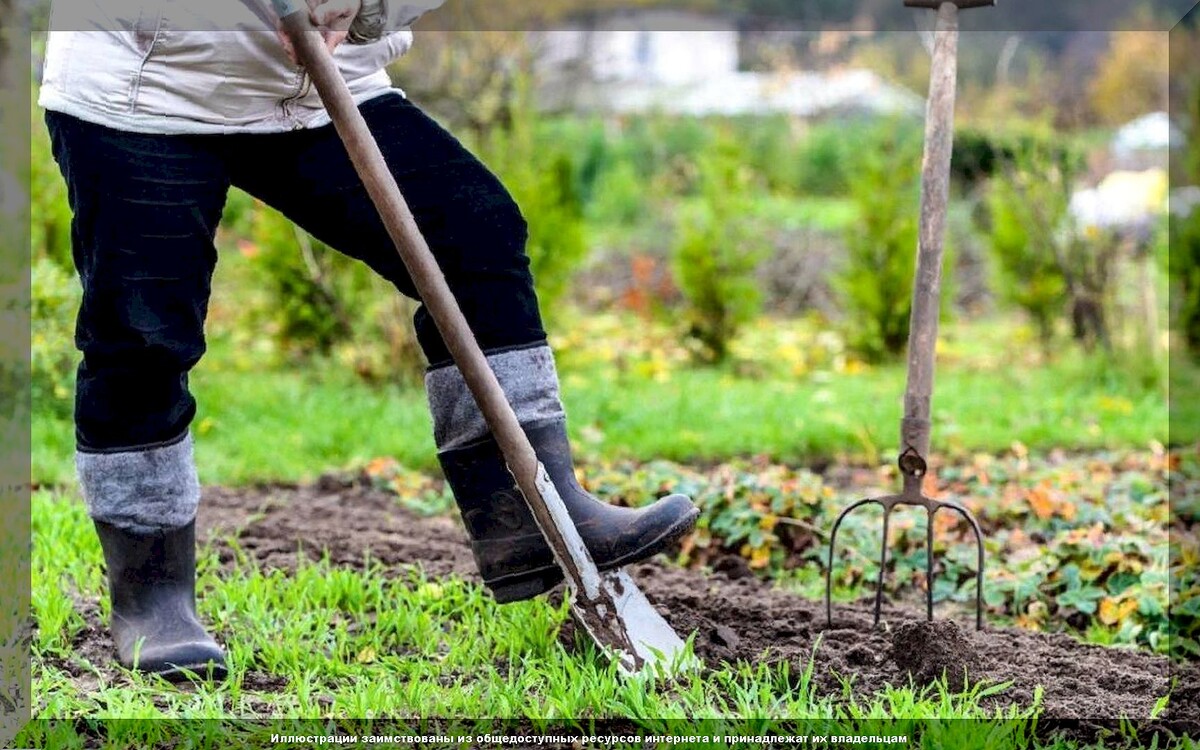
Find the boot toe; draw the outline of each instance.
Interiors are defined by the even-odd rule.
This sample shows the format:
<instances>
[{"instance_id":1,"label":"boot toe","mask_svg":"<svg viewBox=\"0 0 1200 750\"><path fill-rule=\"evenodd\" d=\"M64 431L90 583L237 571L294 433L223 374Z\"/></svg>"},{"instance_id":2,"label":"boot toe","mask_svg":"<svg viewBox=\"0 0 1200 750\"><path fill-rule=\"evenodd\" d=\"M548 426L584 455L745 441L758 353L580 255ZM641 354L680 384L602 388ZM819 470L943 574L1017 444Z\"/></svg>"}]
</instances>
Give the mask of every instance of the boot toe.
<instances>
[{"instance_id":1,"label":"boot toe","mask_svg":"<svg viewBox=\"0 0 1200 750\"><path fill-rule=\"evenodd\" d=\"M665 550L692 530L699 516L699 510L687 496L675 494L661 498L651 505L638 509L619 509L625 523L617 523L615 528L609 527L604 533L605 539L588 538L589 534L584 534L586 542L596 558L596 562L601 569L608 570L643 561ZM593 531L600 532L601 528L597 527Z\"/></svg>"}]
</instances>

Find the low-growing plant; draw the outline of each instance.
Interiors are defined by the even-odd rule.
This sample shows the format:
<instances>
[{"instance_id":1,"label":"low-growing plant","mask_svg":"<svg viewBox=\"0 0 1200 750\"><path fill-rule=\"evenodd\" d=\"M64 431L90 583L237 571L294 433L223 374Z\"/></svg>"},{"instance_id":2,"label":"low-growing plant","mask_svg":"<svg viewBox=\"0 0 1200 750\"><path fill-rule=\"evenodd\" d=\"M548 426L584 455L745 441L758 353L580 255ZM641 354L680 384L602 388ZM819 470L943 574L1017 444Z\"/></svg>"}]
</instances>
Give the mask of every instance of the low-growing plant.
<instances>
[{"instance_id":1,"label":"low-growing plant","mask_svg":"<svg viewBox=\"0 0 1200 750\"><path fill-rule=\"evenodd\" d=\"M935 497L968 505L984 525L989 558L984 587L985 603L991 614L1032 630L1070 630L1109 644L1135 644L1182 657L1200 655L1200 590L1195 573L1198 550L1195 539L1180 533L1173 561L1176 599L1168 619L1167 456L1131 453L1121 460L1081 459L1047 461L1024 454L997 459L980 455L970 464L942 467L927 480L925 491ZM751 570L823 589L827 534L835 517L853 497L881 493L896 477L873 474L877 486L841 487L838 476L824 477L805 470L757 461L741 461L700 470L658 460L648 464L619 463L592 465L584 474L589 490L611 500L646 501L646 493L684 492L693 498L702 512L695 532L681 543L681 562L694 566L728 565L730 556L743 558ZM935 600L972 604L975 596L975 545L969 527L955 514L942 512L935 517ZM833 579L839 597L871 593L878 573L880 514L869 510L849 515L840 527ZM892 517L886 590L920 590L925 585L926 533L923 515L906 510ZM1195 476L1195 465L1182 467L1184 478Z\"/></svg>"}]
</instances>

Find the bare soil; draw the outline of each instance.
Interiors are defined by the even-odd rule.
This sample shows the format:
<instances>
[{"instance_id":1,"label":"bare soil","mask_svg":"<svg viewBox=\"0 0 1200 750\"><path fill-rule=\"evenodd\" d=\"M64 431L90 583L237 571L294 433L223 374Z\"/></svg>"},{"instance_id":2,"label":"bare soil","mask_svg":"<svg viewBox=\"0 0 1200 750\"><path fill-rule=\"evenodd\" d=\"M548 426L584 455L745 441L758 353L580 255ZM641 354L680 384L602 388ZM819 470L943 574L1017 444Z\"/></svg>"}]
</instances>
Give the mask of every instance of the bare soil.
<instances>
[{"instance_id":1,"label":"bare soil","mask_svg":"<svg viewBox=\"0 0 1200 750\"><path fill-rule=\"evenodd\" d=\"M1110 723L1116 716L1148 722L1157 701L1177 686L1166 714L1174 729L1200 732L1200 672L1173 667L1167 659L1139 651L1086 645L1064 635L991 627L976 633L970 620L926 623L917 611L886 604L882 626L872 629L870 603L835 605L833 627L826 627L824 605L779 590L734 561L722 561L710 575L657 561L636 566L631 572L649 598L681 634L696 632L696 651L709 666L727 662L790 661L798 677L812 664L817 693L841 697L848 678L854 695L868 697L888 685L927 684L945 673L954 683L1012 683L1008 690L987 699L991 704L1031 706L1036 688L1043 688L1044 719ZM198 525L203 538L216 546L224 564L233 564L233 551L225 541L235 535L239 547L266 568L294 569L300 552L315 560L327 553L334 564L360 568L366 557L389 566L418 566L429 575L478 580L464 533L456 518L420 518L400 507L393 496L351 480L327 479L309 487L272 486L206 490ZM110 646L94 612L75 646L93 664L104 664ZM286 689L269 675L251 678L267 690ZM568 621L558 636L566 644L574 643L573 624Z\"/></svg>"}]
</instances>

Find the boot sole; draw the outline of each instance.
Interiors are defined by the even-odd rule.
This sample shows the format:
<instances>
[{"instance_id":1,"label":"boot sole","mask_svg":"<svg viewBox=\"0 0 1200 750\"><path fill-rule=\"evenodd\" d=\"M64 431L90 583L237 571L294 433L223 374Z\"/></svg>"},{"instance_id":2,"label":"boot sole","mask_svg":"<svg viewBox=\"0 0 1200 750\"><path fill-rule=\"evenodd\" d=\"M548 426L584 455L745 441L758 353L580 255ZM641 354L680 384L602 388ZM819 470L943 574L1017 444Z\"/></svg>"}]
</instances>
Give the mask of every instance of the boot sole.
<instances>
[{"instance_id":1,"label":"boot sole","mask_svg":"<svg viewBox=\"0 0 1200 750\"><path fill-rule=\"evenodd\" d=\"M217 682L224 681L228 675L228 669L225 664L213 662L205 662L192 664L169 664L161 668L151 669L132 667L126 667L149 675L155 675L173 683L205 681Z\"/></svg>"},{"instance_id":2,"label":"boot sole","mask_svg":"<svg viewBox=\"0 0 1200 750\"><path fill-rule=\"evenodd\" d=\"M524 573L517 576L485 582L496 602L502 604L528 600L551 590L564 580L564 575L556 564ZM614 560L598 566L601 571L613 570L654 556L690 532L694 527L699 515L699 509L693 508L691 512L681 518L656 538L636 549Z\"/></svg>"}]
</instances>

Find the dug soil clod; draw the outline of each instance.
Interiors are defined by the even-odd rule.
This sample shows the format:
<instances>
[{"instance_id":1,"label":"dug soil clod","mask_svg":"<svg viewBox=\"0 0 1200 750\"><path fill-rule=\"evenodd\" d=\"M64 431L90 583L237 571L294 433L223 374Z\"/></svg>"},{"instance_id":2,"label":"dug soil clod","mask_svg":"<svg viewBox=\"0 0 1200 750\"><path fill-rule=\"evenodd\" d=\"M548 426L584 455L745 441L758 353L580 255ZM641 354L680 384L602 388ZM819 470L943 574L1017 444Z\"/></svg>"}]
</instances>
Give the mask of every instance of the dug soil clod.
<instances>
[{"instance_id":1,"label":"dug soil clod","mask_svg":"<svg viewBox=\"0 0 1200 750\"><path fill-rule=\"evenodd\" d=\"M909 675L916 684L924 686L936 682L944 676L951 690L961 691L972 679L972 675L978 671L980 664L973 647L959 625L952 621L904 621L895 626L892 636L892 656L897 665Z\"/></svg>"}]
</instances>

